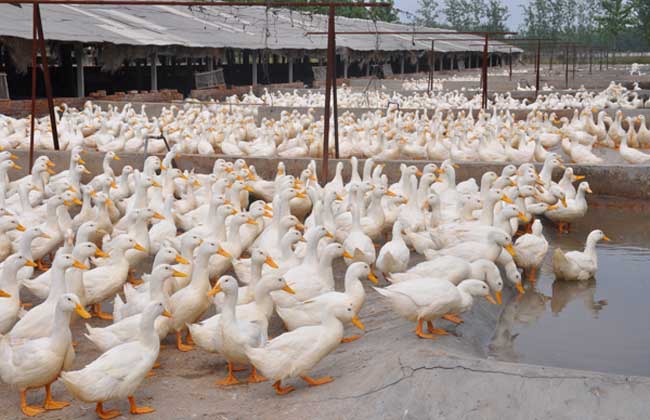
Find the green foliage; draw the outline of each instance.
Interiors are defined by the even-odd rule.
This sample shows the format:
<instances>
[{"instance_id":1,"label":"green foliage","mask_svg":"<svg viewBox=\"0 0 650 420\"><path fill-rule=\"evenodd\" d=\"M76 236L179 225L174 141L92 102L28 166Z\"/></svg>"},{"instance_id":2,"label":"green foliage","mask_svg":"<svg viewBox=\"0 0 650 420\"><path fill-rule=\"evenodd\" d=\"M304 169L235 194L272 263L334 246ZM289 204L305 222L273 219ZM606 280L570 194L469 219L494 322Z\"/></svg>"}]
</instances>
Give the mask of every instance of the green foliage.
<instances>
[{"instance_id":1,"label":"green foliage","mask_svg":"<svg viewBox=\"0 0 650 420\"><path fill-rule=\"evenodd\" d=\"M445 0L442 11L446 18L447 23L452 28L461 31L505 31L508 29L506 23L509 16L509 10L502 2L502 0L470 0Z\"/></svg>"},{"instance_id":2,"label":"green foliage","mask_svg":"<svg viewBox=\"0 0 650 420\"><path fill-rule=\"evenodd\" d=\"M439 26L440 10L439 8L440 6L437 0L418 0L418 7L416 21L418 25L429 27L435 27Z\"/></svg>"},{"instance_id":3,"label":"green foliage","mask_svg":"<svg viewBox=\"0 0 650 420\"><path fill-rule=\"evenodd\" d=\"M616 47L616 38L629 27L633 24L633 3L624 3L624 0L600 0L600 5L601 11L595 18L601 33L605 36L607 40L614 43Z\"/></svg>"},{"instance_id":4,"label":"green foliage","mask_svg":"<svg viewBox=\"0 0 650 420\"><path fill-rule=\"evenodd\" d=\"M576 42L588 45L603 45L607 43L616 48L630 50L647 50L650 46L650 0L532 0L526 5L522 6L524 18L523 23L519 29L520 35L528 37L539 37Z\"/></svg>"}]
</instances>

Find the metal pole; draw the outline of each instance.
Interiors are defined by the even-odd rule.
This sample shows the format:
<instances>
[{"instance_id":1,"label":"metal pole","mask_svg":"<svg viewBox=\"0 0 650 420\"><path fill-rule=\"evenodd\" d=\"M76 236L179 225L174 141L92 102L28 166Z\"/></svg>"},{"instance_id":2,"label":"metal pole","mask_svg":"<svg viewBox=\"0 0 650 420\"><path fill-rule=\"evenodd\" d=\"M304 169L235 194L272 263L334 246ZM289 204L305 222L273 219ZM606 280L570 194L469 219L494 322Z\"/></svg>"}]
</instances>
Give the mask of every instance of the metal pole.
<instances>
[{"instance_id":1,"label":"metal pole","mask_svg":"<svg viewBox=\"0 0 650 420\"><path fill-rule=\"evenodd\" d=\"M405 72L405 56L402 54L400 57L400 74L402 74L402 76ZM346 73L346 77L347 79L347 75ZM346 72L347 74L347 69Z\"/></svg>"},{"instance_id":2,"label":"metal pole","mask_svg":"<svg viewBox=\"0 0 650 420\"><path fill-rule=\"evenodd\" d=\"M289 83L293 83L293 57L288 57L288 81Z\"/></svg>"},{"instance_id":3,"label":"metal pole","mask_svg":"<svg viewBox=\"0 0 650 420\"><path fill-rule=\"evenodd\" d=\"M513 58L512 51L512 47L510 47L509 50L509 80L512 80L512 62Z\"/></svg>"},{"instance_id":4,"label":"metal pole","mask_svg":"<svg viewBox=\"0 0 650 420\"><path fill-rule=\"evenodd\" d=\"M568 89L569 71L569 55L568 57L569 52L569 48L568 43L565 47L565 89Z\"/></svg>"},{"instance_id":5,"label":"metal pole","mask_svg":"<svg viewBox=\"0 0 650 420\"><path fill-rule=\"evenodd\" d=\"M535 98L537 98L539 92L540 84L540 74L541 52L541 42L539 39L537 42L536 63L536 77L535 94Z\"/></svg>"},{"instance_id":6,"label":"metal pole","mask_svg":"<svg viewBox=\"0 0 650 420\"><path fill-rule=\"evenodd\" d=\"M32 91L31 104L30 127L30 138L29 161L29 165L28 172L31 174L33 162L34 148L34 139L35 119L36 105L35 107L36 97L36 91L37 51L37 31L36 27L37 23L36 7L34 5L33 10L33 29L32 52Z\"/></svg>"},{"instance_id":7,"label":"metal pole","mask_svg":"<svg viewBox=\"0 0 650 420\"><path fill-rule=\"evenodd\" d=\"M327 65L325 89L324 120L324 127L323 150L321 174L321 179L324 184L328 182L329 139L330 125L330 115L331 111L330 104L332 79L331 62L329 59L332 47L333 47L332 39L334 35L333 20L333 10L330 6L328 20L328 33L327 54L328 58Z\"/></svg>"},{"instance_id":8,"label":"metal pole","mask_svg":"<svg viewBox=\"0 0 650 420\"><path fill-rule=\"evenodd\" d=\"M36 10L37 24L37 31L39 39L44 77L46 94L47 98L50 118L50 122L52 127L52 134L54 149L58 151L59 149L58 133L56 124L56 120L53 101L53 95L51 82L48 63L45 42L42 26L39 4L35 4L34 6Z\"/></svg>"},{"instance_id":9,"label":"metal pole","mask_svg":"<svg viewBox=\"0 0 650 420\"><path fill-rule=\"evenodd\" d=\"M157 75L157 68L156 64L157 60L157 54L158 53L154 52L150 55L151 64L150 71L150 82L151 86L150 89L153 93L154 92L158 90Z\"/></svg>"},{"instance_id":10,"label":"metal pole","mask_svg":"<svg viewBox=\"0 0 650 420\"><path fill-rule=\"evenodd\" d=\"M482 107L487 110L487 94L488 84L487 79L488 69L487 65L488 55L488 36L486 33L484 36L483 60L482 65Z\"/></svg>"},{"instance_id":11,"label":"metal pole","mask_svg":"<svg viewBox=\"0 0 650 420\"><path fill-rule=\"evenodd\" d=\"M589 52L589 74L592 74L593 55L593 49L594 48L590 47Z\"/></svg>"},{"instance_id":12,"label":"metal pole","mask_svg":"<svg viewBox=\"0 0 650 420\"><path fill-rule=\"evenodd\" d=\"M427 85L427 92L431 92L431 89L433 89L433 66L435 66L435 63L433 55L433 40L431 40L431 51L429 54L429 79Z\"/></svg>"},{"instance_id":13,"label":"metal pole","mask_svg":"<svg viewBox=\"0 0 650 420\"><path fill-rule=\"evenodd\" d=\"M550 59L549 64L549 71L552 71L553 67L554 49L554 44L552 44L551 49Z\"/></svg>"},{"instance_id":14,"label":"metal pole","mask_svg":"<svg viewBox=\"0 0 650 420\"><path fill-rule=\"evenodd\" d=\"M252 85L255 86L258 84L258 70L257 61L258 53L259 52L255 51L251 54L252 56Z\"/></svg>"},{"instance_id":15,"label":"metal pole","mask_svg":"<svg viewBox=\"0 0 650 420\"><path fill-rule=\"evenodd\" d=\"M77 66L76 76L77 76L76 80L77 84L77 97L85 97L85 81L84 77L83 56L84 55L83 50L83 44L76 44L75 49L75 55Z\"/></svg>"},{"instance_id":16,"label":"metal pole","mask_svg":"<svg viewBox=\"0 0 650 420\"><path fill-rule=\"evenodd\" d=\"M331 21L332 35L332 46L330 50L332 81L332 92L334 125L335 159L339 159L339 142L338 119L337 87L337 57L336 52L335 17L335 9L332 5L329 10L330 14L329 21Z\"/></svg>"},{"instance_id":17,"label":"metal pole","mask_svg":"<svg viewBox=\"0 0 650 420\"><path fill-rule=\"evenodd\" d=\"M606 63L606 70L608 70L609 66L609 49L606 49L605 53Z\"/></svg>"},{"instance_id":18,"label":"metal pole","mask_svg":"<svg viewBox=\"0 0 650 420\"><path fill-rule=\"evenodd\" d=\"M577 49L575 44L573 47L573 62L572 75L572 79L575 80L576 67L577 61Z\"/></svg>"}]
</instances>

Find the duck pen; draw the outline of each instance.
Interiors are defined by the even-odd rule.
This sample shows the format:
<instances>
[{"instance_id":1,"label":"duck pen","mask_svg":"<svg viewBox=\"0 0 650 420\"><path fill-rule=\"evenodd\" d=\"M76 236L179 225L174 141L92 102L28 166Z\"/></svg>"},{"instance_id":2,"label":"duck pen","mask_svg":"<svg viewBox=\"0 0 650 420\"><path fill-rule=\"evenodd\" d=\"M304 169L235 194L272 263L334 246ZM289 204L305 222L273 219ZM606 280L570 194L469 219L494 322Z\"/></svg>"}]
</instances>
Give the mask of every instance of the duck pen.
<instances>
[{"instance_id":1,"label":"duck pen","mask_svg":"<svg viewBox=\"0 0 650 420\"><path fill-rule=\"evenodd\" d=\"M576 79L563 90L565 71L555 74L542 68L543 49L560 45L543 39L492 39L493 33L440 31L376 21L373 32L368 20L338 18L336 9L351 3L304 3L324 11L306 28L295 11L279 10L275 18L267 3L213 3L219 12L185 8L200 2L122 1L44 0L26 12L17 6L0 5L33 24L30 97L14 115L2 107L20 103L0 100L0 193L0 409L9 416L84 419L153 414L166 420L194 417L360 419L486 418L522 417L637 419L647 415L650 374L647 331L650 257L650 177L650 82L648 66L614 67L591 76L589 64L574 57ZM56 95L58 64L73 57L54 24L77 12L102 26L125 25L104 41L126 36L142 40L148 61L137 72L151 75L159 92L72 98L65 104ZM215 88L189 99L165 91L164 64L170 38L199 41L201 32L213 42L173 48L190 54L230 56L236 48L219 45L214 25L231 25L253 79L266 77L253 68L276 64L301 72L294 60L271 57L313 43L304 56L322 77L310 87L292 84ZM262 49L254 25L268 18L282 22ZM532 44L535 65L512 62L523 50L516 42ZM90 56L112 42L84 39ZM355 60L354 75L381 69L374 76L340 79ZM195 69L214 73L216 56ZM401 69L421 63L423 72L408 76ZM37 99L40 87L51 98ZM45 77L38 77L39 54Z\"/></svg>"}]
</instances>

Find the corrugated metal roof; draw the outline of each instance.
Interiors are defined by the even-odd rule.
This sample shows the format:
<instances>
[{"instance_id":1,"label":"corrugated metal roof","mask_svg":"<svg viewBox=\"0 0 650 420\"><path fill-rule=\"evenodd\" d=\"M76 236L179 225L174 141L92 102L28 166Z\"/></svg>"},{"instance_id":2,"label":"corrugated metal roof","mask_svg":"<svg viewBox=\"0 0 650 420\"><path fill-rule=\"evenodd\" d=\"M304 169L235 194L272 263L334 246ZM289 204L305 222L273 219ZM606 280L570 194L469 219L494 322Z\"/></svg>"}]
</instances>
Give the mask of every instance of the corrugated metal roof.
<instances>
[{"instance_id":1,"label":"corrugated metal roof","mask_svg":"<svg viewBox=\"0 0 650 420\"><path fill-rule=\"evenodd\" d=\"M143 46L182 46L192 48L229 48L288 50L322 50L326 48L326 36L305 36L307 31L326 31L328 16L280 9L267 9L263 7L198 7L176 6L110 6L76 5L41 5L41 13L46 40ZM414 41L419 36L399 35L363 36L337 35L337 47L360 51L425 51L431 46L429 41ZM0 7L0 35L31 39L32 33L32 6L24 4L19 7L3 3ZM436 29L367 20L337 17L336 23L338 31L412 31ZM445 52L480 51L481 38L469 35L436 35L436 51ZM441 40L441 38L467 38L469 42Z\"/></svg>"}]
</instances>

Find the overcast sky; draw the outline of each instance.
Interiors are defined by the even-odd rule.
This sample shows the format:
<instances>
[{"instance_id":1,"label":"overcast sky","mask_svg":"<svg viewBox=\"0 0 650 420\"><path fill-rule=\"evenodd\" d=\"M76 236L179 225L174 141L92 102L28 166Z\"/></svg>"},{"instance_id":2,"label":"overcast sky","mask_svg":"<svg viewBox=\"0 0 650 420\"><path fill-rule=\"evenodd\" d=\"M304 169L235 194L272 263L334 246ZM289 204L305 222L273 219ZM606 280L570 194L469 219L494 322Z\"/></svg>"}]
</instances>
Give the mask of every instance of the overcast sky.
<instances>
[{"instance_id":1,"label":"overcast sky","mask_svg":"<svg viewBox=\"0 0 650 420\"><path fill-rule=\"evenodd\" d=\"M528 3L528 0L502 0L509 8L510 14L510 18L508 22L510 29L516 30L519 26L522 20L522 16L521 5ZM395 0L396 7L400 9L408 11L414 13L418 8L418 0ZM443 0L439 0L439 3L443 3ZM409 19L405 17L404 19Z\"/></svg>"}]
</instances>

